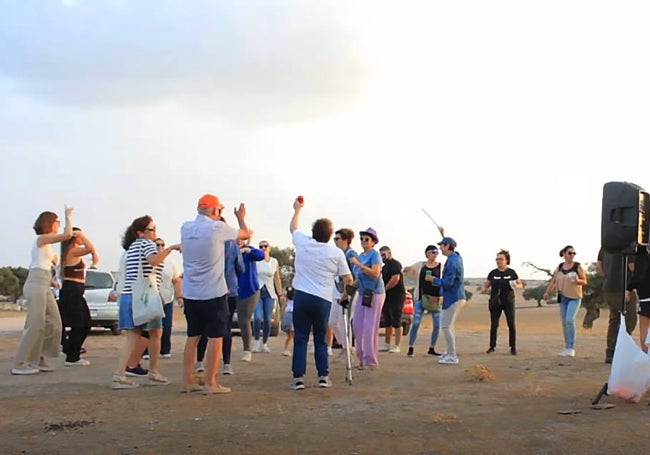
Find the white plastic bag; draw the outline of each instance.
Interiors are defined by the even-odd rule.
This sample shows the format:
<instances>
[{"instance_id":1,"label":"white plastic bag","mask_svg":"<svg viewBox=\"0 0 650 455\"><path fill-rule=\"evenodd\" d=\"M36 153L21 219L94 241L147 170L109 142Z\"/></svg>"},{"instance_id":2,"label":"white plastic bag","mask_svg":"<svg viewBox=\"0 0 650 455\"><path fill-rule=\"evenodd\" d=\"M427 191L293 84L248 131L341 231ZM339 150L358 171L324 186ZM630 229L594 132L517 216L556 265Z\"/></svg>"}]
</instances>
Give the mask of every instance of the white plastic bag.
<instances>
[{"instance_id":1,"label":"white plastic bag","mask_svg":"<svg viewBox=\"0 0 650 455\"><path fill-rule=\"evenodd\" d=\"M643 351L626 331L625 318L621 313L621 321L619 330L609 378L607 386L607 394L617 396L625 400L632 402L639 402L650 387L650 356Z\"/></svg>"}]
</instances>

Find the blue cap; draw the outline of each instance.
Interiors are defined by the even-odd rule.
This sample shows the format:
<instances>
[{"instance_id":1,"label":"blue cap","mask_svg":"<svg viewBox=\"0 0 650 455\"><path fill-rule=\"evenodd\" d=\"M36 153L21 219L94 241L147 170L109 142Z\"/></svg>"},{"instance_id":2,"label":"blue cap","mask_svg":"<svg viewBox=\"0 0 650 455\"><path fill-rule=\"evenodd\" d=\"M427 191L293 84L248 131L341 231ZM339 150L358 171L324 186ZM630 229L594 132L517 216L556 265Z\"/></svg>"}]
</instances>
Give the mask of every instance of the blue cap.
<instances>
[{"instance_id":1,"label":"blue cap","mask_svg":"<svg viewBox=\"0 0 650 455\"><path fill-rule=\"evenodd\" d=\"M442 245L444 244L448 245L452 248L456 248L457 244L455 240L453 238L449 237L444 237L438 244L438 245Z\"/></svg>"}]
</instances>

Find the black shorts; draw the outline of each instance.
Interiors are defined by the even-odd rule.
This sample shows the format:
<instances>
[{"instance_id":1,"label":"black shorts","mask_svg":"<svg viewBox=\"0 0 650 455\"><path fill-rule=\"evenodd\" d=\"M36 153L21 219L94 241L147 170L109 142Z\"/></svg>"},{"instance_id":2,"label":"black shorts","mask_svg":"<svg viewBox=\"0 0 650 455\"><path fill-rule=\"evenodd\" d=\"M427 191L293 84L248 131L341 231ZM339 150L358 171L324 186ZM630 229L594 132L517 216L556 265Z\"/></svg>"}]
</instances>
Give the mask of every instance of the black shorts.
<instances>
[{"instance_id":1,"label":"black shorts","mask_svg":"<svg viewBox=\"0 0 650 455\"><path fill-rule=\"evenodd\" d=\"M650 318L650 302L639 302L638 314L642 316Z\"/></svg>"},{"instance_id":2,"label":"black shorts","mask_svg":"<svg viewBox=\"0 0 650 455\"><path fill-rule=\"evenodd\" d=\"M187 336L190 337L205 335L209 338L217 338L225 336L228 330L229 310L226 296L208 300L196 300L184 298L184 312L187 323Z\"/></svg>"},{"instance_id":3,"label":"black shorts","mask_svg":"<svg viewBox=\"0 0 650 455\"><path fill-rule=\"evenodd\" d=\"M404 305L404 300L399 301L385 301L382 310L385 326L388 327L399 328L402 324L402 313Z\"/></svg>"}]
</instances>

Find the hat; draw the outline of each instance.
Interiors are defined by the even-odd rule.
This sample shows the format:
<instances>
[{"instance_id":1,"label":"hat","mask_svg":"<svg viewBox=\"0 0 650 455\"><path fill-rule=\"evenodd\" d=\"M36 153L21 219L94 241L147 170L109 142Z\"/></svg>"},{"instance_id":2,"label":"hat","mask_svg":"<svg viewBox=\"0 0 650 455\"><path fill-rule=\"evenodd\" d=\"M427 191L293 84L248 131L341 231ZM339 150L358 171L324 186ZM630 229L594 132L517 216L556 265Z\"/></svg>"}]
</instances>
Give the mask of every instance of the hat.
<instances>
[{"instance_id":1,"label":"hat","mask_svg":"<svg viewBox=\"0 0 650 455\"><path fill-rule=\"evenodd\" d=\"M379 240L376 231L371 227L369 227L369 228L363 231L360 231L359 235L361 236L366 235L370 236L375 241L373 242L378 243Z\"/></svg>"},{"instance_id":2,"label":"hat","mask_svg":"<svg viewBox=\"0 0 650 455\"><path fill-rule=\"evenodd\" d=\"M444 237L439 243L438 241L438 245L442 245L444 244L448 245L452 248L455 248L457 245L456 241L453 238L449 237Z\"/></svg>"},{"instance_id":3,"label":"hat","mask_svg":"<svg viewBox=\"0 0 650 455\"><path fill-rule=\"evenodd\" d=\"M199 199L198 204L198 209L210 209L217 208L222 209L225 207L220 203L219 198L211 194L205 194Z\"/></svg>"}]
</instances>

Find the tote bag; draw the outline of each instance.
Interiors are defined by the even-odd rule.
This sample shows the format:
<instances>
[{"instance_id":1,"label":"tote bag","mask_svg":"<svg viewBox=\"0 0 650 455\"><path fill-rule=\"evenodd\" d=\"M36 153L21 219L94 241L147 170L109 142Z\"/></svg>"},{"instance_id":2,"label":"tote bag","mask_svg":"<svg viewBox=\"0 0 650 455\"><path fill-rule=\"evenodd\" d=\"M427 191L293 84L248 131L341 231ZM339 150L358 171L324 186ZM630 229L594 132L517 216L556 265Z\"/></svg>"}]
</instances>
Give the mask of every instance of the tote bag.
<instances>
[{"instance_id":1,"label":"tote bag","mask_svg":"<svg viewBox=\"0 0 650 455\"><path fill-rule=\"evenodd\" d=\"M149 323L155 319L164 317L164 312L162 300L158 291L155 274L153 270L147 277L143 277L141 254L138 258L139 263L137 279L132 283L132 308L134 324L138 326Z\"/></svg>"}]
</instances>

